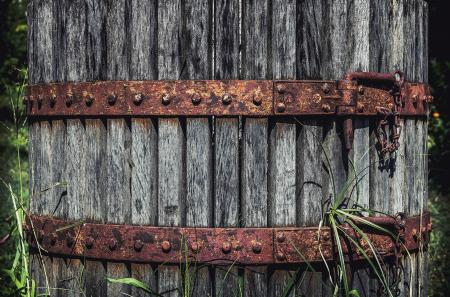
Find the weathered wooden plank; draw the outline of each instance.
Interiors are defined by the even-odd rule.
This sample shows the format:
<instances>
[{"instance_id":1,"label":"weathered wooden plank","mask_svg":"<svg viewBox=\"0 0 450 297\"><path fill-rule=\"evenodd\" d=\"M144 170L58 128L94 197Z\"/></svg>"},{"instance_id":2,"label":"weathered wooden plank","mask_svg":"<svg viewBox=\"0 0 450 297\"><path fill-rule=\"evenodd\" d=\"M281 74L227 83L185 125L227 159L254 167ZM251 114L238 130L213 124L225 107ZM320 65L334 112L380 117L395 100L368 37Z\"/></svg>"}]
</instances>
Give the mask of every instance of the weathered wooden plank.
<instances>
[{"instance_id":1,"label":"weathered wooden plank","mask_svg":"<svg viewBox=\"0 0 450 297\"><path fill-rule=\"evenodd\" d=\"M239 158L239 118L214 118L214 133L215 137L214 156L214 197L215 201L214 216L214 227L239 227L240 197ZM214 5L214 44L213 48L214 64L213 74L215 79L238 79L240 64L240 0L215 0ZM234 296L242 291L239 282L238 269L234 267L222 266L216 266L214 274L216 295L221 297Z\"/></svg>"},{"instance_id":2,"label":"weathered wooden plank","mask_svg":"<svg viewBox=\"0 0 450 297\"><path fill-rule=\"evenodd\" d=\"M107 181L107 195L106 199L108 207L106 209L107 216L106 218L108 223L125 224L131 224L131 186L130 182L131 178L131 134L129 128L125 119L107 119L107 172L108 176ZM128 265L120 263L107 263L107 269L108 277L115 278L128 277L130 274ZM121 285L108 283L107 290L108 296L121 296L122 293L130 293L130 287L126 285Z\"/></svg>"},{"instance_id":3,"label":"weathered wooden plank","mask_svg":"<svg viewBox=\"0 0 450 297\"><path fill-rule=\"evenodd\" d=\"M156 225L157 221L157 140L156 122L150 119L133 118L131 123L132 145L132 171L131 184L132 206L132 224ZM157 79L157 1L141 1L131 0L129 6L129 31L131 42L129 49L130 53L130 63L129 67L131 79ZM156 291L156 274L151 265L131 264L131 275L136 279L140 280ZM140 289L131 287L132 296L145 296L147 293Z\"/></svg>"},{"instance_id":4,"label":"weathered wooden plank","mask_svg":"<svg viewBox=\"0 0 450 297\"><path fill-rule=\"evenodd\" d=\"M159 153L158 162L159 169L158 206L158 224L164 226L179 226L183 224L185 192L184 173L185 168L183 152L184 146L184 134L181 125L180 120L176 118L159 118L159 132L158 149ZM180 79L182 68L181 55L182 13L182 5L180 0L175 1L158 1L158 67L159 79ZM159 293L171 291L167 296L179 296L181 292L181 286L182 280L180 270L175 266L166 266L158 268L158 277Z\"/></svg>"},{"instance_id":5,"label":"weathered wooden plank","mask_svg":"<svg viewBox=\"0 0 450 297\"><path fill-rule=\"evenodd\" d=\"M292 122L275 120L271 125L269 139L270 139L269 148L269 189L268 204L270 208L269 215L269 221L271 226L295 226L296 220L296 124ZM272 43L271 47L272 59L272 74L274 79L296 79L296 1L273 1L272 6ZM268 296L281 296L293 276L288 270L275 270L270 277ZM289 296L295 296L294 289Z\"/></svg>"},{"instance_id":6,"label":"weathered wooden plank","mask_svg":"<svg viewBox=\"0 0 450 297\"><path fill-rule=\"evenodd\" d=\"M212 196L212 144L211 137L212 131L208 118L187 118L186 123L186 225L202 227L212 226L213 203ZM183 69L182 78L191 79L211 79L212 61L211 57L212 49L210 37L212 29L212 4L206 0L190 0L184 2L183 17L185 21L185 26L183 32L183 53L186 65ZM205 296L212 295L212 284L209 266L200 268L194 265L188 279L184 280L193 283L192 291L183 293L197 296Z\"/></svg>"},{"instance_id":7,"label":"weathered wooden plank","mask_svg":"<svg viewBox=\"0 0 450 297\"><path fill-rule=\"evenodd\" d=\"M268 223L268 149L268 119L246 118L243 123L241 180L241 201L242 225L248 227L266 227ZM269 79L269 59L268 55L269 45L269 26L270 14L268 1L249 1L243 3L242 23L243 31L242 75L244 79ZM244 272L244 296L267 296L268 267L247 267Z\"/></svg>"}]
</instances>

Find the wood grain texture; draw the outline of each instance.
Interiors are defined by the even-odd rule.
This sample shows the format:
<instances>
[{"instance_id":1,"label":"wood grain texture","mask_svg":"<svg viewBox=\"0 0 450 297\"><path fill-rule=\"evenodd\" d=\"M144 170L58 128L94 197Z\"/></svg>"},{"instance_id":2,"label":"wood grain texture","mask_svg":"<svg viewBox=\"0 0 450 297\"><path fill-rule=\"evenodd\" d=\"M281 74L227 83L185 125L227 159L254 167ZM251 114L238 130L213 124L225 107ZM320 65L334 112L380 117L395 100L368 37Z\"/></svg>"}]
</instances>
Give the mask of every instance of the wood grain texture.
<instances>
[{"instance_id":1,"label":"wood grain texture","mask_svg":"<svg viewBox=\"0 0 450 297\"><path fill-rule=\"evenodd\" d=\"M216 227L240 227L240 170L239 166L240 152L239 144L240 132L240 118L224 118L216 117L214 121L214 192L215 207L214 212L214 222ZM240 74L240 21L240 0L214 0L214 21L213 66L213 79L238 79ZM234 296L242 291L239 281L240 276L237 267L217 266L214 271L215 295L222 297Z\"/></svg>"},{"instance_id":2,"label":"wood grain texture","mask_svg":"<svg viewBox=\"0 0 450 297\"><path fill-rule=\"evenodd\" d=\"M274 121L270 128L269 135L269 189L268 203L270 207L269 216L270 226L295 226L296 220L296 124L288 121ZM273 1L272 6L272 43L271 47L272 59L271 63L272 67L272 77L275 79L296 79L296 30L297 12L296 1ZM291 279L294 277L289 270L275 270L270 277L269 285L268 296L281 296ZM289 295L290 296L295 296L295 289Z\"/></svg>"}]
</instances>

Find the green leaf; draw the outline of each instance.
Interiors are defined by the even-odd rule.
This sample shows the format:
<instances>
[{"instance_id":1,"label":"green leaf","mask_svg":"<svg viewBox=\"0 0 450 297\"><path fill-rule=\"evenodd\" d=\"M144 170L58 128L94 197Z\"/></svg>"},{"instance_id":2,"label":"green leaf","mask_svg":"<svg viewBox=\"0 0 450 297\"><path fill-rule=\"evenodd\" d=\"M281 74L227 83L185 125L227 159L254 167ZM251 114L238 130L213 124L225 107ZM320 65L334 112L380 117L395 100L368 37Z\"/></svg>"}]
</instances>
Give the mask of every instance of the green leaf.
<instances>
[{"instance_id":1,"label":"green leaf","mask_svg":"<svg viewBox=\"0 0 450 297\"><path fill-rule=\"evenodd\" d=\"M107 282L108 281L112 283L116 283L129 285L143 290L148 293L156 295L160 295L154 292L151 288L144 283L134 278L123 278L117 279L111 278L107 278Z\"/></svg>"}]
</instances>

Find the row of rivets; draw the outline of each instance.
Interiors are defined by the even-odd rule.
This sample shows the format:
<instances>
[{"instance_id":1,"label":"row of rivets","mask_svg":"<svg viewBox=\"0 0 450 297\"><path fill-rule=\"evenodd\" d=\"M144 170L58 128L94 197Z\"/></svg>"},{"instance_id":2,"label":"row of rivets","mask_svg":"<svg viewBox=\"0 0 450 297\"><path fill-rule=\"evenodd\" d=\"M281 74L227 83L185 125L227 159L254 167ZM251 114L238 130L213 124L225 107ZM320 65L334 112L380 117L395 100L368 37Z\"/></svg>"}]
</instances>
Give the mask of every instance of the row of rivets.
<instances>
[{"instance_id":1,"label":"row of rivets","mask_svg":"<svg viewBox=\"0 0 450 297\"><path fill-rule=\"evenodd\" d=\"M252 240L252 251L257 254L262 252L262 243L256 240ZM225 255L231 252L233 248L232 243L227 241L222 244L221 250ZM171 243L166 240L161 242L161 248L163 252L167 253L171 251L172 247ZM95 239L89 236L85 239L84 244L87 249L93 249ZM116 239L113 238L108 241L108 248L112 251L116 250L118 246L118 243ZM133 247L135 251L140 252L144 246L144 242L138 239L139 240L135 240ZM194 242L189 246L193 252L199 252L201 248L201 244L198 242ZM75 239L71 236L67 236L66 243L68 247L73 247L75 243ZM53 232L50 236L50 243L53 247L56 244L57 238ZM42 243L44 237L44 233L40 234L38 237ZM239 250L241 246L238 246L234 249Z\"/></svg>"},{"instance_id":2,"label":"row of rivets","mask_svg":"<svg viewBox=\"0 0 450 297\"><path fill-rule=\"evenodd\" d=\"M65 99L66 106L70 107L74 101L74 96L72 92L67 92ZM134 95L133 102L136 105L140 105L145 98L143 94L139 93ZM91 95L83 93L83 97L85 102L87 106L91 106L95 99ZM117 101L117 97L113 92L107 96L107 101L109 105L114 105ZM233 98L230 94L224 94L222 97L222 102L225 106L232 102ZM161 101L163 105L168 105L171 103L172 99L169 94L166 94L161 97ZM202 100L200 96L195 94L193 95L191 100L194 105L200 104ZM252 101L254 105L258 106L262 104L262 99L255 96ZM49 99L50 105L53 108L56 102L56 95L51 95ZM24 97L23 102L25 104L34 100L32 96L28 97ZM43 96L39 94L37 101L40 107L43 101Z\"/></svg>"}]
</instances>

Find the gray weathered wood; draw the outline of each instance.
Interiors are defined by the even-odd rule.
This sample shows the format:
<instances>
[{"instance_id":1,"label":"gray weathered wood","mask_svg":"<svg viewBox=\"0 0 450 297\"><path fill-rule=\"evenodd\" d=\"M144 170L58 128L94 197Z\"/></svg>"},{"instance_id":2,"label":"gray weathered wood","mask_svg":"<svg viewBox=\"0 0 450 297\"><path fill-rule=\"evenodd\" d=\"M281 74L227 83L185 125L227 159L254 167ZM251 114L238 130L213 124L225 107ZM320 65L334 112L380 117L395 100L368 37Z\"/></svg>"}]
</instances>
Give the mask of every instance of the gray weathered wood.
<instances>
[{"instance_id":1,"label":"gray weathered wood","mask_svg":"<svg viewBox=\"0 0 450 297\"><path fill-rule=\"evenodd\" d=\"M239 118L224 118L216 117L214 121L215 138L214 157L214 187L215 191L214 196L215 203L214 214L214 227L237 227L241 224L239 220L240 208L239 148ZM213 52L214 56L213 71L215 79L239 79L240 57L239 53L240 41L240 0L216 0L214 12L214 39ZM215 287L216 296L224 297L233 296L242 291L239 284L238 268L233 267L219 266L214 269Z\"/></svg>"},{"instance_id":2,"label":"gray weathered wood","mask_svg":"<svg viewBox=\"0 0 450 297\"><path fill-rule=\"evenodd\" d=\"M159 118L159 135L158 148L159 154L158 161L159 167L158 194L158 224L164 226L179 226L183 224L185 191L184 176L184 160L183 156L184 144L184 136L179 118L169 119ZM181 1L158 1L158 67L159 79L180 79L182 68L180 46L181 36L182 12ZM168 267L159 267L158 274L158 288L160 293L171 290L178 289L169 293L169 296L179 296L181 285L181 274L179 270L176 266Z\"/></svg>"}]
</instances>

